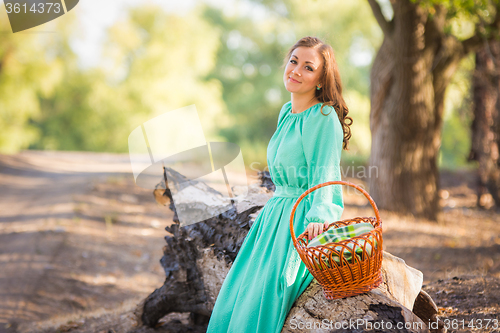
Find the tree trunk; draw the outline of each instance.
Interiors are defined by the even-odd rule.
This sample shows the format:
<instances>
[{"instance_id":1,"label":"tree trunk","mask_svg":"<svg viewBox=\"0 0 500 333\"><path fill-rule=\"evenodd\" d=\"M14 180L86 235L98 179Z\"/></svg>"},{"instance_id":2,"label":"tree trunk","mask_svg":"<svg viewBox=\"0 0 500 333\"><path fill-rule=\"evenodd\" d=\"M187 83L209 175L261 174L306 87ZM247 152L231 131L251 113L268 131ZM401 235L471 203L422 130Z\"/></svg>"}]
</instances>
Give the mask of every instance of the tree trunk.
<instances>
[{"instance_id":1,"label":"tree trunk","mask_svg":"<svg viewBox=\"0 0 500 333\"><path fill-rule=\"evenodd\" d=\"M500 209L500 160L499 156L500 136L500 41L491 42L476 53L476 66L473 80L474 118L472 125L472 135L471 150L469 160L473 160L478 161L478 170L477 205L482 208L481 197L487 190L492 196L496 207Z\"/></svg>"},{"instance_id":2,"label":"tree trunk","mask_svg":"<svg viewBox=\"0 0 500 333\"><path fill-rule=\"evenodd\" d=\"M394 11L394 19L390 22L386 22L387 26L384 32L384 40L374 60L371 73L371 109L370 122L372 138L369 177L370 194L377 203L379 208L436 220L439 211L438 192L439 177L437 163L440 144L445 90L458 64L464 53L461 44L451 37L447 37L441 32L446 13L442 10L436 12L433 19L429 19L429 11L407 0L391 1Z\"/></svg>"},{"instance_id":3,"label":"tree trunk","mask_svg":"<svg viewBox=\"0 0 500 333\"><path fill-rule=\"evenodd\" d=\"M165 284L156 290L141 303L136 313L142 324L153 328L162 317L172 312L191 312L191 326L183 330L203 330L206 326L223 281L230 268L253 221L267 201L272 196L274 187L268 173L261 173L262 185L251 185L245 200L235 200L234 208L214 218L180 228L177 223L166 229L174 235L165 237L167 242L161 262L166 274ZM310 332L309 325L321 325L321 329L337 328L334 324L354 322L361 323L357 326L358 332L370 332L370 326L379 325L383 321L395 326L400 322L414 323L414 329L407 332L428 332L425 323L436 318L437 309L430 297L420 296L423 278L422 273L406 265L402 260L384 252L382 271L385 283L368 293L339 300L329 301L324 297L320 286L314 281L299 298L289 313L283 328L283 332ZM414 306L416 297L423 298L428 302L419 302L416 310ZM169 171L168 178L181 176ZM384 332L400 332L401 330L389 329ZM171 199L170 192L166 188L165 195ZM154 192L158 199L159 187ZM170 208L175 211L175 206L171 204ZM415 313L425 314L419 317ZM209 200L199 200L205 202Z\"/></svg>"}]
</instances>

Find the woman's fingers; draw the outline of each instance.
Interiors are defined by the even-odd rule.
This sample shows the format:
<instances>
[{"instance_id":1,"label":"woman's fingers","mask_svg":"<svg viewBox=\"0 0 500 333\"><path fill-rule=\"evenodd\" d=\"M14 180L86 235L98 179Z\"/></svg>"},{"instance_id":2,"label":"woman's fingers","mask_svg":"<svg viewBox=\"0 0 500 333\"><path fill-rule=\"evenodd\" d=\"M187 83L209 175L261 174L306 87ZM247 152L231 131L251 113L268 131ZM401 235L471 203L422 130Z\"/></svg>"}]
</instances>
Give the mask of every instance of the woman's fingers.
<instances>
[{"instance_id":1,"label":"woman's fingers","mask_svg":"<svg viewBox=\"0 0 500 333\"><path fill-rule=\"evenodd\" d=\"M310 241L313 237L313 224L309 224L307 227L308 237Z\"/></svg>"},{"instance_id":2,"label":"woman's fingers","mask_svg":"<svg viewBox=\"0 0 500 333\"><path fill-rule=\"evenodd\" d=\"M308 236L309 240L317 236L327 229L329 224L327 223L329 222L326 222L322 223L311 223L307 226Z\"/></svg>"},{"instance_id":3,"label":"woman's fingers","mask_svg":"<svg viewBox=\"0 0 500 333\"><path fill-rule=\"evenodd\" d=\"M321 224L317 223L314 223L313 237L316 237L320 232L320 228L322 227Z\"/></svg>"},{"instance_id":4,"label":"woman's fingers","mask_svg":"<svg viewBox=\"0 0 500 333\"><path fill-rule=\"evenodd\" d=\"M310 223L307 228L308 233L309 237L309 240L313 239L315 237L314 232L315 234L315 227L316 223Z\"/></svg>"}]
</instances>

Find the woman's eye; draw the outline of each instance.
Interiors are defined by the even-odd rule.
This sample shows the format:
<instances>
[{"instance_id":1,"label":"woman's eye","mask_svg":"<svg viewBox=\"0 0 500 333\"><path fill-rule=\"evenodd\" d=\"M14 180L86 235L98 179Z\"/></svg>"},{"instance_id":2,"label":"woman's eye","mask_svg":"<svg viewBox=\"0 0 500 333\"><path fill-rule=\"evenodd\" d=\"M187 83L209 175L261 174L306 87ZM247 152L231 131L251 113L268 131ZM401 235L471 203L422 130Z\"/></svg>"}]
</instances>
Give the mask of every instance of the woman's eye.
<instances>
[{"instance_id":1,"label":"woman's eye","mask_svg":"<svg viewBox=\"0 0 500 333\"><path fill-rule=\"evenodd\" d=\"M292 59L293 60L290 60L291 63L296 64L296 61Z\"/></svg>"},{"instance_id":2,"label":"woman's eye","mask_svg":"<svg viewBox=\"0 0 500 333\"><path fill-rule=\"evenodd\" d=\"M306 66L306 69L310 70L308 71L313 71L313 70L310 66Z\"/></svg>"}]
</instances>

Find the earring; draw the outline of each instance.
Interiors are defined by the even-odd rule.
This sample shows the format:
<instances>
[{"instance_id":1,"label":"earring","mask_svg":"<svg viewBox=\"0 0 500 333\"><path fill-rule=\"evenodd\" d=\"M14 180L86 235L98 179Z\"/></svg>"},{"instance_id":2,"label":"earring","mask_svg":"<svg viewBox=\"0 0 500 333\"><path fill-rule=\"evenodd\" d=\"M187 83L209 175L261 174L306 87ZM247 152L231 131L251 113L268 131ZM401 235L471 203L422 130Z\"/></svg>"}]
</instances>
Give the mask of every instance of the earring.
<instances>
[{"instance_id":1,"label":"earring","mask_svg":"<svg viewBox=\"0 0 500 333\"><path fill-rule=\"evenodd\" d=\"M318 85L317 88L317 90L320 90L321 86L322 85Z\"/></svg>"}]
</instances>

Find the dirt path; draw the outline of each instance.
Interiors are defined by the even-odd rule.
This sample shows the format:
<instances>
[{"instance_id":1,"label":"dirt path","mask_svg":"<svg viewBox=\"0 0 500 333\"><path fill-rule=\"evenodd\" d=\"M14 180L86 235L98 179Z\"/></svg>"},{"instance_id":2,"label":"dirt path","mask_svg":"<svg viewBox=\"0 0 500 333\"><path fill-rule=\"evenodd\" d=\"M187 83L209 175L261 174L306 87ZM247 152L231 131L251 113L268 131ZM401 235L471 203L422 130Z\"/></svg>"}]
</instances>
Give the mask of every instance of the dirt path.
<instances>
[{"instance_id":1,"label":"dirt path","mask_svg":"<svg viewBox=\"0 0 500 333\"><path fill-rule=\"evenodd\" d=\"M13 156L0 155L0 332L40 332L42 327L47 327L46 332L126 332L133 321L128 316L143 298L162 285L165 275L159 263L166 233L164 227L172 221L172 211L156 204L151 191L136 186L131 175L128 154L27 151ZM497 294L500 271L500 215L492 209L480 210L475 207L474 177L472 172L442 173L441 212L440 223L431 222L381 211L384 233L384 249L403 259L411 266L423 271L425 286L437 301L441 314L453 319L459 314L482 312L498 317L500 300ZM373 212L362 195L345 192L346 207L343 218L358 216L372 216ZM496 279L481 290L477 289L477 280ZM462 289L453 290L441 280L461 283ZM473 278L460 280L465 274L473 274ZM360 184L360 179L345 179Z\"/></svg>"},{"instance_id":2,"label":"dirt path","mask_svg":"<svg viewBox=\"0 0 500 333\"><path fill-rule=\"evenodd\" d=\"M155 203L151 190L142 189L135 185L130 170L128 155L92 153L26 151L16 155L0 155L0 332L21 332L23 324L50 319L59 320L71 314L96 312L126 304L132 306L162 284L164 277L159 261L164 241L166 221L171 220L171 212Z\"/></svg>"}]
</instances>

